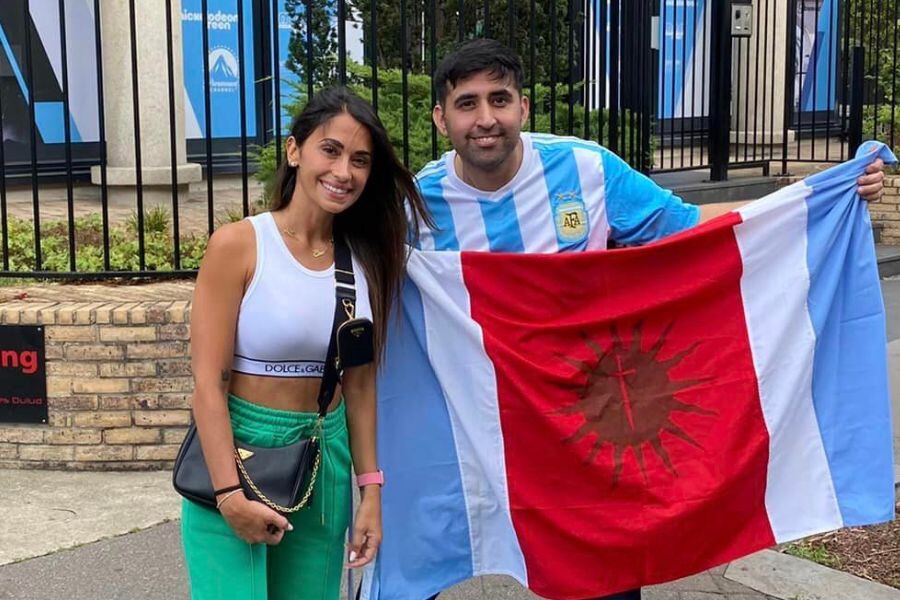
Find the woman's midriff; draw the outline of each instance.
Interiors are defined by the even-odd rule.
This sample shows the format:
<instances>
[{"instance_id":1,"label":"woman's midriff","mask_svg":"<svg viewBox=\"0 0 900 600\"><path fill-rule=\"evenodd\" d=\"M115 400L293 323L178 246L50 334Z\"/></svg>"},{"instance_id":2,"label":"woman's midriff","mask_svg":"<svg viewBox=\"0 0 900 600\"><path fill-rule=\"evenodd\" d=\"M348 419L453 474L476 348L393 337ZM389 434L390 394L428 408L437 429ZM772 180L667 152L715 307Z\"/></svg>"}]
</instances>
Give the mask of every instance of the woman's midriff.
<instances>
[{"instance_id":1,"label":"woman's midriff","mask_svg":"<svg viewBox=\"0 0 900 600\"><path fill-rule=\"evenodd\" d=\"M317 400L321 383L321 378L286 378L264 377L232 372L231 382L229 392L253 403L275 409L305 412L314 412L318 411ZM333 410L338 404L341 394L339 384L329 407L329 411Z\"/></svg>"}]
</instances>

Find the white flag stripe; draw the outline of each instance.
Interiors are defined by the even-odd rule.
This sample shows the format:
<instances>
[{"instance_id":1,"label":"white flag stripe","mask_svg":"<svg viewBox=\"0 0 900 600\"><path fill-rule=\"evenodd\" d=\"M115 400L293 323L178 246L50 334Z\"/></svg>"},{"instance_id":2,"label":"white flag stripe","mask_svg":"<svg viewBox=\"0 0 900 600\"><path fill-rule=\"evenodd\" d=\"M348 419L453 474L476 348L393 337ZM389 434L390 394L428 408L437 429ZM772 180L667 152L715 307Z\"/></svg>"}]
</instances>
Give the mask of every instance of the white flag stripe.
<instances>
[{"instance_id":1,"label":"white flag stripe","mask_svg":"<svg viewBox=\"0 0 900 600\"><path fill-rule=\"evenodd\" d=\"M484 349L481 328L471 319L469 297L463 282L459 254L443 252L413 253L409 263L409 275L419 289L424 310L429 358L448 404L448 408L460 464L471 538L473 574L503 573L512 576L527 586L527 578L524 559L511 519L505 464L505 457L494 368ZM459 358L464 356L468 359L463 363Z\"/></svg>"},{"instance_id":2,"label":"white flag stripe","mask_svg":"<svg viewBox=\"0 0 900 600\"><path fill-rule=\"evenodd\" d=\"M764 416L769 433L769 463L767 476L766 507L776 541L794 539L841 527L842 521L813 403L812 382L815 334L807 307L809 276L806 257L806 203L802 200L813 192L802 181L773 194L763 201L753 203L739 211L744 221L735 231L743 262L741 285L746 321Z\"/></svg>"}]
</instances>

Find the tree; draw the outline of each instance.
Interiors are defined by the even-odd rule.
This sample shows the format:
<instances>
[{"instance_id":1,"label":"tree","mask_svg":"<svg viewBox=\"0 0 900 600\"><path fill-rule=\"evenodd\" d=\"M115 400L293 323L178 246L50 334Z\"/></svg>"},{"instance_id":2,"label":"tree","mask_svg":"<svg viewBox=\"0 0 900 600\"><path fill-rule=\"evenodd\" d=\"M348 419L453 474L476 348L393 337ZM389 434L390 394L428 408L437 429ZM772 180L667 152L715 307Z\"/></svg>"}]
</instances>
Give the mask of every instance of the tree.
<instances>
[{"instance_id":1,"label":"tree","mask_svg":"<svg viewBox=\"0 0 900 600\"><path fill-rule=\"evenodd\" d=\"M846 14L836 10L835 19L847 19L850 47L862 46L865 52L863 103L864 124L863 128L864 138L873 138L887 143L894 142L895 148L900 149L900 74L900 57L897 50L900 46L900 2L888 2L866 3L861 0L847 0L842 7ZM849 61L851 57L847 56L843 59Z\"/></svg>"},{"instance_id":2,"label":"tree","mask_svg":"<svg viewBox=\"0 0 900 600\"><path fill-rule=\"evenodd\" d=\"M292 32L290 38L287 65L290 70L297 74L301 82L307 82L308 51L307 46L309 38L307 31L307 9L311 4L312 58L311 66L313 83L316 88L334 83L337 79L338 48L337 33L332 26L335 15L333 3L316 2L315 0L285 0L285 11L292 23Z\"/></svg>"},{"instance_id":3,"label":"tree","mask_svg":"<svg viewBox=\"0 0 900 600\"><path fill-rule=\"evenodd\" d=\"M556 10L556 82L568 82L570 71L576 72L575 81L580 80L582 69L577 64L571 69L568 61L569 23L570 14L574 21L574 54L576 62L581 55L583 15L582 3L571 0L541 0L535 3L534 23L535 34L532 40L530 3L518 0L406 0L406 43L403 47L401 0L347 0L347 7L362 17L365 35L366 62L371 64L371 26L372 2L375 2L377 29L377 64L379 68L402 68L404 60L409 73L428 74L431 70L431 29L434 22L435 56L438 61L460 42L460 23L464 39L489 35L504 42L523 57L527 80L531 77L529 57L534 46L535 74L537 82L549 82L551 74L552 38L552 8ZM337 49L334 25L334 1L328 3L313 2L313 38L314 70L324 69L324 74L314 73L315 81L333 79ZM306 0L287 0L287 10L294 23L296 34L291 37L291 68L299 74L304 71L306 62L305 9Z\"/></svg>"}]
</instances>

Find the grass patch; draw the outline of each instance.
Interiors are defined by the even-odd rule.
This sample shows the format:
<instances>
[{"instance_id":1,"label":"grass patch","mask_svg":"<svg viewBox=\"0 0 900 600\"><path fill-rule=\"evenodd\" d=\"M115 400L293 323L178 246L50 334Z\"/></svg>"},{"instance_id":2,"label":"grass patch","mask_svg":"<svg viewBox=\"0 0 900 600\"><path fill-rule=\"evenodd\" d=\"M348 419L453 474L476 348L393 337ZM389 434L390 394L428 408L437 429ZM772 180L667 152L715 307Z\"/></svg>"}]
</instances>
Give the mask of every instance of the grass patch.
<instances>
[{"instance_id":1,"label":"grass patch","mask_svg":"<svg viewBox=\"0 0 900 600\"><path fill-rule=\"evenodd\" d=\"M808 560L833 568L839 568L839 561L837 557L830 552L826 546L821 543L813 541L807 541L790 544L784 549L784 553Z\"/></svg>"}]
</instances>

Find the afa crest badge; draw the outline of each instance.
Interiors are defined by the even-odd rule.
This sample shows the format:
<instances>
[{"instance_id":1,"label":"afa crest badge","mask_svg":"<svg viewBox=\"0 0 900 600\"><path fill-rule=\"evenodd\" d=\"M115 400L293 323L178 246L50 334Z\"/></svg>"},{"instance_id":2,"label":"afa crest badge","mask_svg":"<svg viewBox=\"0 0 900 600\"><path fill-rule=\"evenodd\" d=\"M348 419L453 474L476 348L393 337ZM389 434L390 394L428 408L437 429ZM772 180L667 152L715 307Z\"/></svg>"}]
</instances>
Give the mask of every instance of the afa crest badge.
<instances>
[{"instance_id":1,"label":"afa crest badge","mask_svg":"<svg viewBox=\"0 0 900 600\"><path fill-rule=\"evenodd\" d=\"M577 244L587 239L589 228L587 214L584 203L580 196L574 192L567 193L556 193L554 200L554 217L556 230L559 241L568 244Z\"/></svg>"}]
</instances>

